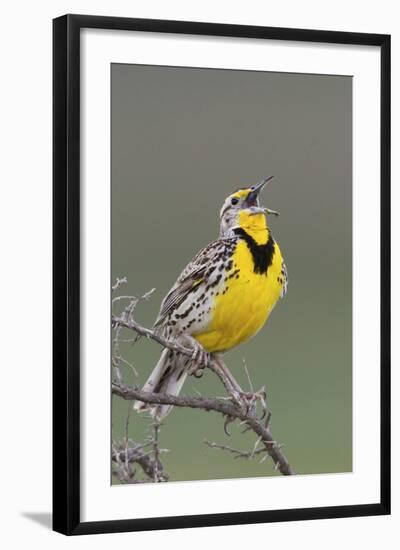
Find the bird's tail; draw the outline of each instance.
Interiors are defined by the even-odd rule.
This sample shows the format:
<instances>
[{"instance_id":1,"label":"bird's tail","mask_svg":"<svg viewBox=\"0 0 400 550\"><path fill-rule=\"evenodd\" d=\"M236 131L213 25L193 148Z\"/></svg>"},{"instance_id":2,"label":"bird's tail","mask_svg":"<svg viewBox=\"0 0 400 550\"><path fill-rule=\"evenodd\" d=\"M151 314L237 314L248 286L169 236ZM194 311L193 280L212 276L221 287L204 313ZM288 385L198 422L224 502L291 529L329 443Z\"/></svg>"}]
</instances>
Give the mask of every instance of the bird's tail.
<instances>
[{"instance_id":1,"label":"bird's tail","mask_svg":"<svg viewBox=\"0 0 400 550\"><path fill-rule=\"evenodd\" d=\"M144 392L161 393L177 396L180 392L187 376L187 372L188 358L167 349L165 349L162 353L158 362L142 389ZM141 401L136 401L133 408L138 411L149 411L152 416L156 416L161 419L168 415L173 406L171 405L156 405L145 403Z\"/></svg>"}]
</instances>

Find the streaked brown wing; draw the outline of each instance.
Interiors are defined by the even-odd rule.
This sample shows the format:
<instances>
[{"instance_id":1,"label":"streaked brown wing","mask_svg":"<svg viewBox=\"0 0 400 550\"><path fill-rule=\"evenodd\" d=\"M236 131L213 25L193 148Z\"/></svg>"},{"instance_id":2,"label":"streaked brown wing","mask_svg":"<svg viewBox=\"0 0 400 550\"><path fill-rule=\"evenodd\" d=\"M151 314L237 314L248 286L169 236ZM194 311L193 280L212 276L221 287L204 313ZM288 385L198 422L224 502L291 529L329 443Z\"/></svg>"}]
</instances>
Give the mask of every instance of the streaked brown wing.
<instances>
[{"instance_id":1,"label":"streaked brown wing","mask_svg":"<svg viewBox=\"0 0 400 550\"><path fill-rule=\"evenodd\" d=\"M153 327L158 327L162 325L171 311L173 311L187 296L189 292L203 282L207 270L212 263L215 257L224 247L224 240L218 240L210 244L201 250L185 268L178 278L175 284L163 300L158 317Z\"/></svg>"}]
</instances>

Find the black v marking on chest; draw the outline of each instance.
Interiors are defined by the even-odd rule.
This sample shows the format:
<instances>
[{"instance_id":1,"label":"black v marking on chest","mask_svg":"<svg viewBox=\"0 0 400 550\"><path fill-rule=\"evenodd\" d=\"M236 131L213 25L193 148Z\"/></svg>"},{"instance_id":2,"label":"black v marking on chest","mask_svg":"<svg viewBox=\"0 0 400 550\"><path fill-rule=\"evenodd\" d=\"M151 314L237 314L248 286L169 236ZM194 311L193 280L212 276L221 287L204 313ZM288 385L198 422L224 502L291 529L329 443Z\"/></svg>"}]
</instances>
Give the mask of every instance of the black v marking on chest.
<instances>
[{"instance_id":1,"label":"black v marking on chest","mask_svg":"<svg viewBox=\"0 0 400 550\"><path fill-rule=\"evenodd\" d=\"M275 241L270 235L266 243L261 245L256 242L253 237L246 232L243 228L235 228L234 233L246 242L252 256L254 264L254 273L267 274L269 267L272 263L275 251Z\"/></svg>"}]
</instances>

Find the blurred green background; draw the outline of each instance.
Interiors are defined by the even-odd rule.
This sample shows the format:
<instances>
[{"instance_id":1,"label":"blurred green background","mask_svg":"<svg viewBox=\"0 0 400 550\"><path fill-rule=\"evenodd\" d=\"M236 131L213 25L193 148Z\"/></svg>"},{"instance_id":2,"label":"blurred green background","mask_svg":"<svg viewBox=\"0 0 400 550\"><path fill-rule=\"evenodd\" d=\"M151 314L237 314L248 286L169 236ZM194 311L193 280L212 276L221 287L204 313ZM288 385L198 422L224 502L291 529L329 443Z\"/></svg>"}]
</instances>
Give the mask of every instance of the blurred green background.
<instances>
[{"instance_id":1,"label":"blurred green background","mask_svg":"<svg viewBox=\"0 0 400 550\"><path fill-rule=\"evenodd\" d=\"M112 64L112 278L126 276L129 280L120 293L140 295L155 287L152 299L137 306L136 319L148 327L154 322L161 301L184 266L199 249L217 237L219 226L218 211L225 197L239 186L251 185L269 174L276 176L262 196L262 204L281 212L281 216L270 220L274 237L278 240L286 260L289 276L288 295L277 305L265 327L252 341L228 353L225 360L244 389L249 387L242 363L245 358L255 389L265 385L272 414L272 431L296 472L303 474L351 471L352 465L351 269L352 77ZM253 446L255 435L241 434L238 426L231 427L232 437L225 436L220 415L176 408L167 418L161 432L161 446L171 449L162 459L171 480L192 480L277 475L270 462L237 460L223 451L206 448L203 438L248 450ZM158 360L160 349L155 343L142 340L135 345L123 344L121 351L140 373L139 383L143 383ZM183 394L223 395L219 381L208 372L200 381L190 377L184 388ZM129 403L113 396L113 438L123 438ZM149 421L132 412L128 435L139 442L147 436ZM125 383L136 383L129 368L123 369Z\"/></svg>"}]
</instances>

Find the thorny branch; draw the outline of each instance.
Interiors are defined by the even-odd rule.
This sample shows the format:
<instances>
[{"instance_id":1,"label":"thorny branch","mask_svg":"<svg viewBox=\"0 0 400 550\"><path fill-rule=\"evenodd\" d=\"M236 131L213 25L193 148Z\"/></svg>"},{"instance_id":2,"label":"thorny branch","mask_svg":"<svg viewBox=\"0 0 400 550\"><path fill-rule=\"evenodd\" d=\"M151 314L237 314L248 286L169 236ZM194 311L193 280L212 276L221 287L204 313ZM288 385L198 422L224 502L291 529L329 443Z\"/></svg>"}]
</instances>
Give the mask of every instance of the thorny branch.
<instances>
[{"instance_id":1,"label":"thorny branch","mask_svg":"<svg viewBox=\"0 0 400 550\"><path fill-rule=\"evenodd\" d=\"M164 394L144 392L136 387L123 384L113 383L112 388L113 393L124 399L131 400L138 400L149 403L156 404L167 404L179 407L184 407L217 412L234 420L239 420L260 437L260 441L264 446L266 451L273 461L277 469L284 475L292 475L295 473L290 466L287 460L273 436L268 426L268 422L264 422L258 418L254 412L246 412L242 410L233 402L219 398L189 397L183 396L175 396Z\"/></svg>"},{"instance_id":2,"label":"thorny branch","mask_svg":"<svg viewBox=\"0 0 400 550\"><path fill-rule=\"evenodd\" d=\"M207 367L218 377L226 389L228 396L215 398L203 397L176 396L165 394L144 392L137 386L124 384L119 370L122 365L128 365L136 372L134 368L122 356L119 348L121 328L135 332L136 337L128 340L134 342L141 336L153 340L163 347L192 358L193 351L175 342L169 341L151 330L140 325L133 317L134 310L139 301L148 299L154 289L141 297L119 296L113 299L113 306L125 300L129 302L119 315L112 314L112 325L115 330L115 337L113 341L113 362L115 377L112 386L113 394L127 400L138 400L156 405L164 404L215 412L225 416L225 432L227 424L237 420L244 426L244 431L253 431L258 437L252 451L242 451L228 446L204 441L210 447L230 452L237 458L253 459L261 456L261 463L270 457L275 467L282 475L291 475L295 474L282 451L282 446L277 443L270 430L271 412L265 418L258 416L255 403L258 398L264 403L265 392L261 389L257 394L253 390L246 365L244 365L252 391L250 403L242 398L241 394L245 394L236 383L232 384L233 378L220 356L211 358ZM135 463L139 464L149 479L146 481L164 481L169 478L164 472L160 459L159 438L160 424L156 418L153 426L154 434L145 445L132 444L128 448L126 435L124 448L113 447L113 462L117 465L115 474L121 482L135 483L133 465ZM113 291L126 282L126 278L118 279L113 287ZM151 450L144 450L148 445Z\"/></svg>"},{"instance_id":3,"label":"thorny branch","mask_svg":"<svg viewBox=\"0 0 400 550\"><path fill-rule=\"evenodd\" d=\"M114 308L115 304L124 300L128 300L127 304L120 314L119 318L121 322L116 325L113 324L115 331L115 335L113 341L112 363L117 381L122 382L122 377L120 369L122 366L126 366L130 368L135 376L138 376L136 369L120 354L120 342L122 341L120 337L121 331L124 326L123 322L134 322L133 317L133 313L138 303L143 300L147 300L155 290L154 288L139 298L134 296L117 296L112 299L112 308ZM114 292L123 284L127 283L126 277L120 278L122 279L117 278L116 282L112 287L112 291ZM133 344L138 337L138 333L136 338L132 339Z\"/></svg>"},{"instance_id":4,"label":"thorny branch","mask_svg":"<svg viewBox=\"0 0 400 550\"><path fill-rule=\"evenodd\" d=\"M118 444L114 443L112 449L113 473L121 483L143 483L151 481L157 482L168 480L168 476L164 471L163 466L158 456L155 458L153 454L153 449L146 451L145 449L152 446L154 442L150 441L143 444L139 444L129 439L125 448ZM135 469L136 464L140 466L142 470L148 479L146 480L139 480L135 477L137 473ZM158 455L160 452L166 450L158 450Z\"/></svg>"},{"instance_id":5,"label":"thorny branch","mask_svg":"<svg viewBox=\"0 0 400 550\"><path fill-rule=\"evenodd\" d=\"M113 441L112 448L113 473L121 483L131 483L159 482L168 480L168 476L165 472L160 459L160 454L169 450L159 448L159 435L161 424L157 418L152 426L154 429L154 435L148 437L144 443L140 444L134 441L128 437L130 417L132 409L131 403L129 403L125 425L125 438L120 442ZM140 466L143 472L147 477L143 480L138 479L137 474L136 465Z\"/></svg>"}]
</instances>

